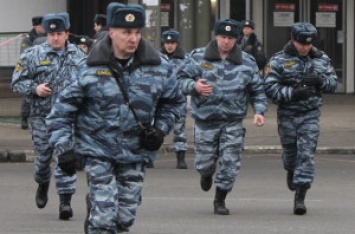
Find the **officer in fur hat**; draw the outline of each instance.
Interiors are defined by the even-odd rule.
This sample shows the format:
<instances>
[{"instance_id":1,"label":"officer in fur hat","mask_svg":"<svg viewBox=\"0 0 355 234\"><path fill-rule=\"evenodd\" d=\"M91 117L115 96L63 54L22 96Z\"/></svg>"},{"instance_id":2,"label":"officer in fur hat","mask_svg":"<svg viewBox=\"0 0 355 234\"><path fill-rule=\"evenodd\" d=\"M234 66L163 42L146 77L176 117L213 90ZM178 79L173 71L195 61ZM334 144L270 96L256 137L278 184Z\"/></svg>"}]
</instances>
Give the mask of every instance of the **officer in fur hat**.
<instances>
[{"instance_id":1,"label":"officer in fur hat","mask_svg":"<svg viewBox=\"0 0 355 234\"><path fill-rule=\"evenodd\" d=\"M312 24L305 22L299 22L292 25L291 30L291 40L284 46L283 50L273 55L265 69L265 90L268 97L277 105L278 131L283 151L282 152L283 167L287 172L287 185L290 191L295 191L293 211L295 215L304 215L307 211L306 207L304 202L307 190L310 189L314 178L315 170L314 154L316 150L320 127L320 117L321 113L319 109L323 102L321 93L331 93L336 90L337 80L337 76L329 58L324 52L317 49L313 44L317 37L317 30Z\"/></svg>"},{"instance_id":2,"label":"officer in fur hat","mask_svg":"<svg viewBox=\"0 0 355 234\"><path fill-rule=\"evenodd\" d=\"M75 35L74 39L74 43L78 45L86 54L88 54L91 48L92 42L92 41L88 36L84 35Z\"/></svg>"},{"instance_id":3,"label":"officer in fur hat","mask_svg":"<svg viewBox=\"0 0 355 234\"><path fill-rule=\"evenodd\" d=\"M46 123L49 127L51 135L50 142L60 152L64 153L58 157L59 165L65 172L75 169L76 154L85 156L85 169L87 174L89 189L87 200L88 213L85 222L85 233L114 233L128 231L135 221L138 207L142 200L141 196L147 163L155 160L157 152L165 137L173 127L183 107L184 99L167 60L162 57L142 35L142 29L145 25L145 11L140 5L132 4L126 5L114 2L109 4L107 8L107 21L109 28L108 34L94 45L87 58L79 62L78 78L70 84L60 93L49 114Z\"/></svg>"},{"instance_id":4,"label":"officer in fur hat","mask_svg":"<svg viewBox=\"0 0 355 234\"><path fill-rule=\"evenodd\" d=\"M242 26L242 36L238 39L238 43L241 47L243 51L248 53L252 55L255 59L260 71L262 72L267 62L267 59L264 52L263 46L259 41L256 34L254 32L255 27L255 23L251 20L245 20L241 22Z\"/></svg>"},{"instance_id":5,"label":"officer in fur hat","mask_svg":"<svg viewBox=\"0 0 355 234\"><path fill-rule=\"evenodd\" d=\"M177 72L180 67L187 61L188 55L179 45L179 39L180 33L174 30L169 30L162 33L162 46L160 52L168 59L169 63L174 71ZM181 113L180 117L176 123L175 123L173 132L174 136L173 140L176 156L177 161L176 168L179 169L187 169L187 165L185 161L185 154L188 148L187 144L186 121L187 108L186 103L184 109ZM154 163L147 166L150 167L154 167Z\"/></svg>"},{"instance_id":6,"label":"officer in fur hat","mask_svg":"<svg viewBox=\"0 0 355 234\"><path fill-rule=\"evenodd\" d=\"M94 43L101 39L107 34L108 30L107 23L106 25L107 18L106 20L106 15L102 14L96 14L93 20L94 24L93 28L95 32L94 39Z\"/></svg>"},{"instance_id":7,"label":"officer in fur hat","mask_svg":"<svg viewBox=\"0 0 355 234\"><path fill-rule=\"evenodd\" d=\"M32 114L31 118L32 130L32 137L35 155L34 170L34 179L38 184L38 188L36 194L36 205L41 209L45 207L48 200L48 191L52 172L51 168L52 156L55 148L48 141L50 137L45 121L45 117L49 114L51 107L60 91L71 81L69 79L74 77L76 73L76 64L78 60L85 57L85 53L75 45L68 42L70 24L68 13L60 13L56 14L48 14L43 17L42 24L47 36L47 42L29 48L22 53L12 76L12 91L31 97L32 101ZM67 220L74 215L70 204L72 195L76 190L76 174L62 170L60 167L55 167L55 174L57 193L60 199L59 212L59 219ZM56 158L63 152L58 150L55 153Z\"/></svg>"},{"instance_id":8,"label":"officer in fur hat","mask_svg":"<svg viewBox=\"0 0 355 234\"><path fill-rule=\"evenodd\" d=\"M225 204L226 195L232 190L236 178L240 170L241 155L244 145L245 130L243 126L243 120L247 113L249 99L255 114L253 121L256 126L264 126L264 114L267 108L267 99L264 92L263 82L259 75L259 70L254 59L250 54L243 52L237 44L237 39L240 34L240 22L230 19L222 19L217 21L214 28L215 38L206 47L193 50L186 64L178 71L177 75L183 94L191 96L191 115L195 121L194 129L195 149L195 167L200 175L200 186L203 191L209 191L214 183L216 187L213 205L215 215L229 215L229 210Z\"/></svg>"},{"instance_id":9,"label":"officer in fur hat","mask_svg":"<svg viewBox=\"0 0 355 234\"><path fill-rule=\"evenodd\" d=\"M25 35L21 42L20 49L20 53L23 53L24 50L34 45L38 45L46 41L46 37L44 29L42 26L42 22L43 16L36 16L32 17L32 24L33 28L32 29L29 33ZM24 129L28 129L28 119L31 113L31 98L27 97L24 97L22 101L21 110L21 128Z\"/></svg>"}]
</instances>

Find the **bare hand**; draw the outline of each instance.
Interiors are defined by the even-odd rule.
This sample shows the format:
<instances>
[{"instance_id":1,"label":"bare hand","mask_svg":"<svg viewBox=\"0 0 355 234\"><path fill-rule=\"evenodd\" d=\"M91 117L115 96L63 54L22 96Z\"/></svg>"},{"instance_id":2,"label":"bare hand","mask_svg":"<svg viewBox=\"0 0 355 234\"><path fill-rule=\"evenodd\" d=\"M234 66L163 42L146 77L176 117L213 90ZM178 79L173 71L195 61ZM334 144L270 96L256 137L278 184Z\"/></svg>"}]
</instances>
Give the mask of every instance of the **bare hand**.
<instances>
[{"instance_id":1,"label":"bare hand","mask_svg":"<svg viewBox=\"0 0 355 234\"><path fill-rule=\"evenodd\" d=\"M36 88L36 92L38 96L43 97L49 97L47 96L51 95L52 91L50 87L47 85L50 83L43 83L39 85Z\"/></svg>"},{"instance_id":2,"label":"bare hand","mask_svg":"<svg viewBox=\"0 0 355 234\"><path fill-rule=\"evenodd\" d=\"M265 122L265 120L264 116L259 114L255 114L254 116L254 120L253 121L254 125L259 126L263 126Z\"/></svg>"},{"instance_id":3,"label":"bare hand","mask_svg":"<svg viewBox=\"0 0 355 234\"><path fill-rule=\"evenodd\" d=\"M197 79L195 86L196 91L200 94L204 96L207 96L213 91L212 86L212 85L204 83L208 80L202 78L198 80Z\"/></svg>"}]
</instances>

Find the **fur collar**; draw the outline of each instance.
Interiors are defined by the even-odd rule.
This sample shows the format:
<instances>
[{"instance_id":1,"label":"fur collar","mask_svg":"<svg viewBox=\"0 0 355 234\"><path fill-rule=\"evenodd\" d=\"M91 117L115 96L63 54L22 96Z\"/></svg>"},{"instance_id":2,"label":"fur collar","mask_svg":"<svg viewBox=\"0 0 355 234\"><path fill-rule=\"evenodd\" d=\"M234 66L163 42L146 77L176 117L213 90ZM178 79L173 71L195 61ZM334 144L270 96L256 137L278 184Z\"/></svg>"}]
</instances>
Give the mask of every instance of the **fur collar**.
<instances>
[{"instance_id":1,"label":"fur collar","mask_svg":"<svg viewBox=\"0 0 355 234\"><path fill-rule=\"evenodd\" d=\"M299 56L297 50L290 40L284 47L284 53L289 55L292 56ZM309 53L309 57L314 58L321 58L323 56L323 52L316 48L317 47L312 46L312 47Z\"/></svg>"},{"instance_id":2,"label":"fur collar","mask_svg":"<svg viewBox=\"0 0 355 234\"><path fill-rule=\"evenodd\" d=\"M217 41L216 40L212 40L206 47L204 58L207 60L221 60L217 45ZM229 53L226 59L227 60L237 65L241 65L242 63L242 51L240 47L239 47L236 42L234 46L232 49Z\"/></svg>"},{"instance_id":3,"label":"fur collar","mask_svg":"<svg viewBox=\"0 0 355 234\"><path fill-rule=\"evenodd\" d=\"M186 52L179 46L178 45L174 53L168 58L171 59L175 58L178 59L184 59L185 57ZM167 55L168 53L163 46L160 51L162 53Z\"/></svg>"},{"instance_id":4,"label":"fur collar","mask_svg":"<svg viewBox=\"0 0 355 234\"><path fill-rule=\"evenodd\" d=\"M96 45L94 45L89 54L87 60L87 66L93 66L108 65L110 61L113 57L113 52L111 48L112 43L108 33L103 39L98 41ZM134 66L145 65L161 65L161 58L158 52L151 46L149 42L142 38L134 55L134 63L133 61Z\"/></svg>"}]
</instances>

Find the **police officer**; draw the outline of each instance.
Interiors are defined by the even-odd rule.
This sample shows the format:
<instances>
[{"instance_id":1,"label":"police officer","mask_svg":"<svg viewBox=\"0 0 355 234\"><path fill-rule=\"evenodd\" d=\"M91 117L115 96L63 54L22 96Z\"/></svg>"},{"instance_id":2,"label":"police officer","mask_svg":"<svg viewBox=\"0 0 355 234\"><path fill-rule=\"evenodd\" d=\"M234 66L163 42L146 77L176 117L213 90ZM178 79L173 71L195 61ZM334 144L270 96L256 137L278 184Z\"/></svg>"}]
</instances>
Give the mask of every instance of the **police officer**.
<instances>
[{"instance_id":1,"label":"police officer","mask_svg":"<svg viewBox=\"0 0 355 234\"><path fill-rule=\"evenodd\" d=\"M324 52L319 50L312 45L317 37L317 29L310 23L299 22L292 25L291 30L291 40L285 45L283 50L275 54L270 60L265 69L265 88L267 96L278 105L277 113L278 123L278 131L283 150L282 155L284 169L287 171L287 183L288 187L291 191L295 191L294 206L293 214L300 215L304 215L307 211L304 201L307 190L310 188L314 178L315 169L314 154L318 141L320 126L320 111L319 109L322 104L321 92L330 93L335 92L337 81L337 77L333 67L329 58Z\"/></svg>"},{"instance_id":2,"label":"police officer","mask_svg":"<svg viewBox=\"0 0 355 234\"><path fill-rule=\"evenodd\" d=\"M184 101L177 82L167 61L142 36L142 29L145 25L145 11L140 5L132 4L126 5L114 2L109 4L107 8L109 33L93 47L87 58L79 63L79 73L78 78L64 89L59 95L46 121L51 133L50 143L56 147L56 151L60 152L59 165L64 171L74 172L75 155L85 156L85 170L87 174L89 187L88 208L89 213L84 227L86 233L112 233L128 231L135 221L137 209L141 202L141 193L147 163L155 160L158 149L163 142L163 138L167 135L172 128L182 109ZM144 129L149 127L151 135L148 139L144 137L147 133Z\"/></svg>"},{"instance_id":3,"label":"police officer","mask_svg":"<svg viewBox=\"0 0 355 234\"><path fill-rule=\"evenodd\" d=\"M75 35L74 39L74 43L78 45L86 54L88 54L91 48L92 42L92 41L89 36L83 35Z\"/></svg>"},{"instance_id":4,"label":"police officer","mask_svg":"<svg viewBox=\"0 0 355 234\"><path fill-rule=\"evenodd\" d=\"M108 30L108 29L106 25L107 18L106 20L106 15L102 14L96 14L93 20L94 24L93 28L95 32L94 38L94 42L96 42L101 39L107 34Z\"/></svg>"},{"instance_id":5,"label":"police officer","mask_svg":"<svg viewBox=\"0 0 355 234\"><path fill-rule=\"evenodd\" d=\"M45 32L42 26L42 20L43 16L35 16L33 17L32 18L32 25L33 27L31 31L22 39L20 47L20 53L23 53L24 50L34 45L38 45L42 43L47 40L45 33ZM24 129L28 129L28 119L31 113L31 99L28 97L24 97L22 101L21 110L21 128Z\"/></svg>"},{"instance_id":6,"label":"police officer","mask_svg":"<svg viewBox=\"0 0 355 234\"><path fill-rule=\"evenodd\" d=\"M264 122L264 116L267 106L267 99L264 92L263 80L259 76L257 64L252 56L242 51L237 42L240 30L240 22L230 19L222 19L217 21L214 28L215 38L206 47L193 50L187 63L177 74L183 94L191 95L191 114L195 121L194 131L195 149L195 168L201 174L200 183L202 190L209 191L212 186L214 173L216 172L215 181L216 191L214 201L214 213L220 215L228 215L230 210L225 207L225 200L228 192L232 190L235 180L240 170L241 153L243 149L245 132L243 125L243 120L247 114L248 98L254 110L254 117L253 121L256 126L262 126ZM216 167L218 160L220 166Z\"/></svg>"},{"instance_id":7,"label":"police officer","mask_svg":"<svg viewBox=\"0 0 355 234\"><path fill-rule=\"evenodd\" d=\"M263 46L258 39L256 34L254 32L255 27L255 23L251 20L245 20L241 22L243 35L238 39L238 43L241 47L243 51L248 53L252 55L255 59L260 71L264 71L263 70L267 62L267 59L264 52Z\"/></svg>"},{"instance_id":8,"label":"police officer","mask_svg":"<svg viewBox=\"0 0 355 234\"><path fill-rule=\"evenodd\" d=\"M160 51L169 61L169 63L174 71L175 72L186 62L187 58L187 54L179 45L179 32L173 30L169 30L162 33L162 41L163 45ZM185 105L184 109L181 113L179 118L174 127L174 137L173 139L175 151L177 159L177 163L176 168L179 169L187 169L187 165L185 161L185 154L188 148L187 144L186 121L187 108L186 105L186 96L185 99Z\"/></svg>"},{"instance_id":9,"label":"police officer","mask_svg":"<svg viewBox=\"0 0 355 234\"><path fill-rule=\"evenodd\" d=\"M34 179L39 184L36 195L36 205L41 209L46 206L48 199L48 191L50 183L51 173L51 164L53 151L53 147L48 144L49 136L45 122L45 118L50 111L52 104L58 94L65 85L70 82L68 78L75 75L76 64L79 59L85 57L84 52L76 46L67 42L70 26L68 13L59 13L57 14L48 14L43 17L43 26L47 35L47 42L32 47L24 51L21 55L12 77L12 89L14 92L26 95L32 97L32 137L35 155L34 170ZM56 167L55 172L56 185L60 200L59 213L59 218L65 220L69 219L73 214L70 203L72 195L75 191L76 187L76 175L66 175L60 168Z\"/></svg>"}]
</instances>

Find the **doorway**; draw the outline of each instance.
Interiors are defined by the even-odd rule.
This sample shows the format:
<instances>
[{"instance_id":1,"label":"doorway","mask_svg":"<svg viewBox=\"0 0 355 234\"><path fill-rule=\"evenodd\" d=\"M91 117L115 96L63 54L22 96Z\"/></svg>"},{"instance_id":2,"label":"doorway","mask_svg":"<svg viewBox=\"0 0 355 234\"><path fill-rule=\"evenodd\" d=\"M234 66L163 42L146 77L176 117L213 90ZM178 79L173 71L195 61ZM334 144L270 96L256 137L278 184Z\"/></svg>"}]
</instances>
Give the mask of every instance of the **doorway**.
<instances>
[{"instance_id":1,"label":"doorway","mask_svg":"<svg viewBox=\"0 0 355 234\"><path fill-rule=\"evenodd\" d=\"M323 51L330 57L338 77L337 92L345 92L345 82L346 72L345 49L345 28L344 19L346 19L345 10L345 0L320 0L316 1L302 0L270 0L265 2L265 14L266 19L265 30L265 50L268 57L281 50L286 43L290 40L290 26L295 22L309 22L316 26L318 33L317 40L314 44L314 46Z\"/></svg>"}]
</instances>

